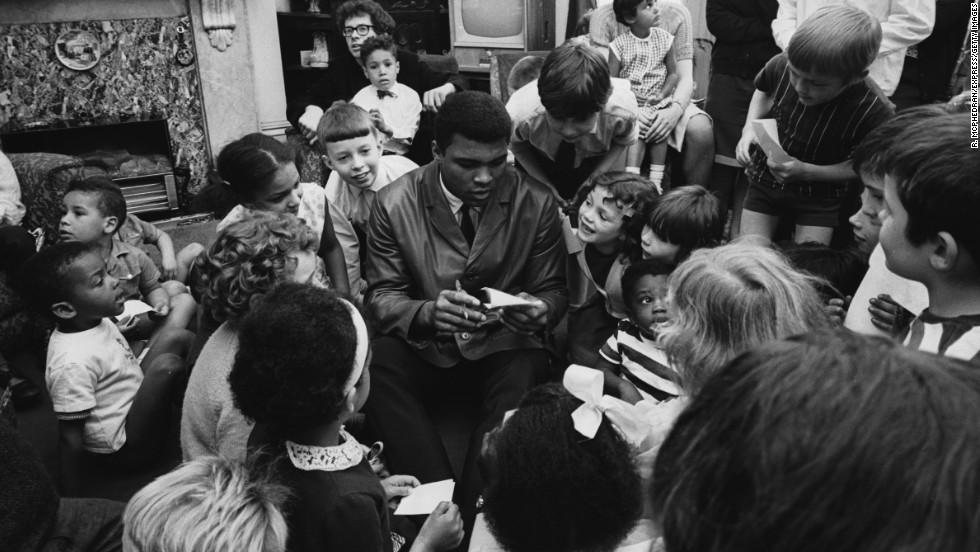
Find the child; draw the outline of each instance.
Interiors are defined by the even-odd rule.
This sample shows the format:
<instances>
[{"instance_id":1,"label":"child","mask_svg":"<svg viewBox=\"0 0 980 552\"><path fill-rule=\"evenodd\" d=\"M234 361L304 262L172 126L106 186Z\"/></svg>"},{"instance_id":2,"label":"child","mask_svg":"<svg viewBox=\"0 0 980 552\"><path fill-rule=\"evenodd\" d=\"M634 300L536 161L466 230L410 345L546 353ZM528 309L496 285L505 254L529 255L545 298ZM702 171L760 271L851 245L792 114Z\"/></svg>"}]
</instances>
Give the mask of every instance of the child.
<instances>
[{"instance_id":1,"label":"child","mask_svg":"<svg viewBox=\"0 0 980 552\"><path fill-rule=\"evenodd\" d=\"M513 67L507 77L508 97L513 95L516 91L531 83L539 78L545 58L535 55L529 55L520 59Z\"/></svg>"},{"instance_id":2,"label":"child","mask_svg":"<svg viewBox=\"0 0 980 552\"><path fill-rule=\"evenodd\" d=\"M626 149L635 143L638 137L637 104L626 80L610 78L607 62L596 51L584 44L567 42L549 53L544 63L536 86L526 86L515 93L506 105L513 121L513 130L510 146L518 162L532 177L552 187L559 198L567 202L574 197L580 185L595 174L624 169Z\"/></svg>"},{"instance_id":3,"label":"child","mask_svg":"<svg viewBox=\"0 0 980 552\"><path fill-rule=\"evenodd\" d=\"M334 231L334 221L344 217L329 214L330 205L322 188L316 184L300 183L298 167L302 164L302 156L292 148L263 133L253 133L226 145L217 158L217 168L224 190L233 194L241 201L217 226L219 232L232 223L243 219L252 210L294 214L303 219L320 237L320 248L318 252L332 287L342 294L350 294L350 281L360 278L360 265L355 253L352 257L342 248Z\"/></svg>"},{"instance_id":4,"label":"child","mask_svg":"<svg viewBox=\"0 0 980 552\"><path fill-rule=\"evenodd\" d=\"M796 224L795 240L799 243L809 241L830 244L850 182L856 178L850 159L853 148L873 129L893 115L892 107L878 88L867 77L869 65L874 61L881 39L881 26L863 10L849 5L836 5L821 9L803 23L792 39L786 52L773 57L755 79L756 87L736 153L739 163L746 167L750 182L744 205L740 232L772 238L778 221L786 216ZM752 122L765 117L775 118L781 146L792 159L782 163L773 162L759 146Z\"/></svg>"},{"instance_id":5,"label":"child","mask_svg":"<svg viewBox=\"0 0 980 552\"><path fill-rule=\"evenodd\" d=\"M966 114L942 114L911 123L884 159L885 173L884 207L880 214L882 221L880 239L888 270L900 277L922 283L928 291L929 307L916 317L903 337L903 344L916 349L980 363L980 225L976 216L980 209L980 153L970 148L970 120Z\"/></svg>"},{"instance_id":6,"label":"child","mask_svg":"<svg viewBox=\"0 0 980 552\"><path fill-rule=\"evenodd\" d=\"M281 510L288 496L285 488L265 477L249 471L244 465L214 455L185 463L173 471L158 478L137 492L129 502L123 515L124 530L122 543L124 552L286 552L287 526Z\"/></svg>"},{"instance_id":7,"label":"child","mask_svg":"<svg viewBox=\"0 0 980 552\"><path fill-rule=\"evenodd\" d=\"M668 295L671 299L666 323L661 328L661 343L681 378L682 387L686 395L695 395L707 379L737 355L754 346L800 333L828 328L830 323L816 290L816 278L794 270L783 256L770 248L741 241L710 249L697 250L671 274Z\"/></svg>"},{"instance_id":8,"label":"child","mask_svg":"<svg viewBox=\"0 0 980 552\"><path fill-rule=\"evenodd\" d=\"M567 245L573 267L570 290L574 309L569 318L569 358L574 363L593 367L599 358L596 351L614 330L618 321L627 317L627 311L620 285L622 275L630 259L624 254L627 240L637 241L639 233L636 214L642 212L656 196L656 191L651 182L638 175L619 171L597 175L580 189L578 195L578 228L573 232L567 223L564 228Z\"/></svg>"},{"instance_id":9,"label":"child","mask_svg":"<svg viewBox=\"0 0 980 552\"><path fill-rule=\"evenodd\" d=\"M650 491L666 550L712 552L748 550L760 552L893 551L942 552L980 549L980 472L975 468L980 462L980 373L963 363L905 350L890 341L840 332L811 334L761 347L739 357L706 384L679 418L659 452Z\"/></svg>"},{"instance_id":10,"label":"child","mask_svg":"<svg viewBox=\"0 0 980 552\"><path fill-rule=\"evenodd\" d=\"M483 511L492 536L498 542L492 542L479 519L471 551L531 551L612 550L630 533L642 512L641 478L633 460L634 447L611 422L603 421L591 439L576 431L572 415L583 403L556 383L534 388L522 400L517 410L497 429L487 435L483 455L486 478Z\"/></svg>"},{"instance_id":11,"label":"child","mask_svg":"<svg viewBox=\"0 0 980 552\"><path fill-rule=\"evenodd\" d=\"M817 286L817 290L826 305L832 299L841 300L853 296L867 270L867 265L862 255L855 248L835 249L825 245L811 242L801 244L790 242L779 244L782 252L795 269L818 277L821 281Z\"/></svg>"},{"instance_id":12,"label":"child","mask_svg":"<svg viewBox=\"0 0 980 552\"><path fill-rule=\"evenodd\" d=\"M670 96L676 86L678 79L673 47L673 37L665 30L655 27L658 17L655 0L614 0L613 9L618 22L629 26L629 32L620 35L610 43L609 71L612 76L628 79L640 109L646 117L652 119L655 111L677 102ZM667 149L667 139L657 142L645 143L639 140L628 149L627 171L639 173L644 154L650 153L650 178L660 191L663 179ZM642 139L649 140L649 134Z\"/></svg>"},{"instance_id":13,"label":"child","mask_svg":"<svg viewBox=\"0 0 980 552\"><path fill-rule=\"evenodd\" d=\"M328 291L309 285L285 283L277 287L244 318L240 332L240 346L229 380L236 403L242 412L259 424L249 440L249 448L265 446L261 461L270 463L294 496L285 509L290 528L288 548L294 551L335 550L382 550L389 552L393 549L386 495L357 441L344 430L344 423L362 407L370 391L370 345L366 323L353 305ZM418 536L412 550L447 550L459 545L462 536L462 522L456 506L443 502L429 517Z\"/></svg>"},{"instance_id":14,"label":"child","mask_svg":"<svg viewBox=\"0 0 980 552\"><path fill-rule=\"evenodd\" d=\"M371 84L363 88L351 99L351 103L358 105L369 111L381 130L387 137L384 146L384 151L404 156L408 152L419 126L422 104L416 91L396 81L399 70L399 63L397 59L397 47L389 34L382 34L366 39L360 48L359 56L363 69Z\"/></svg>"},{"instance_id":15,"label":"child","mask_svg":"<svg viewBox=\"0 0 980 552\"><path fill-rule=\"evenodd\" d=\"M628 266L622 278L622 287L630 318L620 321L616 331L600 349L602 360L596 367L604 372L606 390L631 403L644 399L663 401L682 395L679 376L672 367L665 352L658 342L659 327L667 321L667 278L673 267L657 260L643 260Z\"/></svg>"},{"instance_id":16,"label":"child","mask_svg":"<svg viewBox=\"0 0 980 552\"><path fill-rule=\"evenodd\" d=\"M642 217L643 224L640 243L642 254L631 253L646 259L653 259L675 266L684 261L692 251L706 247L711 247L721 242L724 230L724 218L720 216L717 198L701 186L693 185L672 189L649 204Z\"/></svg>"},{"instance_id":17,"label":"child","mask_svg":"<svg viewBox=\"0 0 980 552\"><path fill-rule=\"evenodd\" d=\"M334 221L335 227L352 226L355 233L351 238L338 230L338 236L347 256L350 248L360 261L367 250L358 246L365 241L368 221L376 193L393 181L418 167L415 163L399 155L381 155L381 137L369 114L361 107L351 104L336 104L326 111L320 120L317 133L324 164L332 170L325 187L327 200L335 209L331 209L331 216L336 212L342 214L343 221ZM361 294L366 286L358 273L357 279L352 279L352 291Z\"/></svg>"},{"instance_id":18,"label":"child","mask_svg":"<svg viewBox=\"0 0 980 552\"><path fill-rule=\"evenodd\" d=\"M134 469L157 456L165 445L171 418L171 404L184 382L183 360L192 335L185 330L165 330L138 362L111 317L121 314L126 296L125 289L106 267L100 246L68 241L43 250L25 264L25 294L39 310L55 320L57 326L48 343L45 379L59 425L60 443L60 465L65 495L78 496L83 451L94 454L115 466ZM77 225L70 229L84 237ZM114 229L114 220L102 227ZM90 209L85 216L92 217Z\"/></svg>"},{"instance_id":19,"label":"child","mask_svg":"<svg viewBox=\"0 0 980 552\"><path fill-rule=\"evenodd\" d=\"M168 233L139 218L135 214L129 213L117 232L116 238L135 247L146 243L155 245L159 249L161 257L163 286L172 296L186 291L186 285L176 285L186 283L191 265L196 257L204 248L201 244L195 243L189 244L182 249L179 254L175 254L173 243Z\"/></svg>"},{"instance_id":20,"label":"child","mask_svg":"<svg viewBox=\"0 0 980 552\"><path fill-rule=\"evenodd\" d=\"M138 248L114 238L119 227L125 222L127 215L125 200L118 186L105 177L92 177L85 180L70 183L63 201L65 211L59 226L61 240L93 245L99 257L104 260L108 274L118 281L124 300L141 299L153 308L152 312L132 318L130 322L120 328L129 340L149 339L148 346L152 347L161 332L170 329L185 329L196 314L196 303L187 291L172 296L160 285L160 272L146 254Z\"/></svg>"}]
</instances>

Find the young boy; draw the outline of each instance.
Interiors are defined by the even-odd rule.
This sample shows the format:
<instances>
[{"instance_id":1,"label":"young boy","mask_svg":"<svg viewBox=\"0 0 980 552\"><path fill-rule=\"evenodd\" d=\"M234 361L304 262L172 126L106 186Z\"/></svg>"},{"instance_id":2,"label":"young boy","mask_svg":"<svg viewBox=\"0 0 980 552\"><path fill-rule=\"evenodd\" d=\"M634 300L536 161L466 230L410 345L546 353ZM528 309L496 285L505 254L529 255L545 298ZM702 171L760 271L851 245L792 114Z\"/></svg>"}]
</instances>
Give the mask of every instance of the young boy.
<instances>
[{"instance_id":1,"label":"young boy","mask_svg":"<svg viewBox=\"0 0 980 552\"><path fill-rule=\"evenodd\" d=\"M515 63L507 77L508 97L513 95L516 91L531 83L539 78L545 58L537 55L529 55L522 58Z\"/></svg>"},{"instance_id":2,"label":"young boy","mask_svg":"<svg viewBox=\"0 0 980 552\"><path fill-rule=\"evenodd\" d=\"M627 80L611 79L606 60L589 46L579 43L567 42L549 53L544 63L536 86L526 86L515 93L506 104L513 123L510 147L523 169L534 178L551 186L561 200L570 201L582 183L592 175L625 168L627 149L638 140L637 103Z\"/></svg>"},{"instance_id":3,"label":"young boy","mask_svg":"<svg viewBox=\"0 0 980 552\"><path fill-rule=\"evenodd\" d=\"M756 88L736 152L737 161L745 167L750 181L741 222L741 234L756 234L772 238L780 218L788 217L796 224L795 242L812 241L829 244L851 181L857 179L850 161L852 149L869 132L894 114L892 106L873 82L866 78L881 41L881 25L862 10L848 5L837 5L821 9L801 25L785 53L773 57L755 79ZM752 122L767 117L775 119L781 145L791 159L781 163L770 160L760 147Z\"/></svg>"},{"instance_id":4,"label":"young boy","mask_svg":"<svg viewBox=\"0 0 980 552\"><path fill-rule=\"evenodd\" d=\"M348 265L352 294L362 293L366 286L358 268L355 274L350 273L351 264L360 266L365 252L358 247L366 238L367 225L376 193L404 174L418 168L413 161L398 155L381 155L381 137L370 115L361 107L351 104L336 104L324 113L317 128L317 136L324 163L332 170L325 187L335 231L343 249Z\"/></svg>"},{"instance_id":5,"label":"young boy","mask_svg":"<svg viewBox=\"0 0 980 552\"><path fill-rule=\"evenodd\" d=\"M672 367L666 353L657 343L657 327L667 321L667 277L672 269L671 265L655 260L643 260L628 266L622 278L622 287L630 318L621 321L616 331L600 349L602 359L597 367L605 373L606 388L624 400L634 403L642 399L666 400L684 394L679 385L679 376Z\"/></svg>"},{"instance_id":6,"label":"young boy","mask_svg":"<svg viewBox=\"0 0 980 552\"><path fill-rule=\"evenodd\" d=\"M285 552L288 529L283 510L289 491L262 474L252 473L246 466L218 457L205 457L183 464L173 471L158 478L136 493L126 507L122 520L125 526L122 541L123 552L189 552L206 550L210 552Z\"/></svg>"},{"instance_id":7,"label":"young boy","mask_svg":"<svg viewBox=\"0 0 980 552\"><path fill-rule=\"evenodd\" d=\"M880 214L882 222L880 240L888 270L900 277L922 283L928 292L928 308L913 320L908 330L901 336L905 345L923 351L980 363L980 221L980 152L970 148L969 116L962 114L940 114L908 124L885 155L884 206Z\"/></svg>"},{"instance_id":8,"label":"young boy","mask_svg":"<svg viewBox=\"0 0 980 552\"><path fill-rule=\"evenodd\" d=\"M203 245L196 243L187 244L179 253L175 253L173 242L168 233L141 219L134 214L128 213L124 222L120 225L116 238L137 248L143 244L153 244L159 249L161 258L163 286L171 296L186 292L186 283L190 268L196 258L204 249Z\"/></svg>"},{"instance_id":9,"label":"young boy","mask_svg":"<svg viewBox=\"0 0 980 552\"><path fill-rule=\"evenodd\" d=\"M126 297L125 287L107 269L99 244L92 245L76 241L56 245L41 251L26 263L24 269L24 293L38 310L53 319L57 326L48 343L45 379L59 423L61 472L65 494L71 496L77 493L83 451L97 455L119 467L138 467L153 458L165 444L171 416L171 405L183 382L183 360L192 337L186 330L168 330L160 333L155 345L146 351L141 362L136 358L117 327L110 318L121 315Z\"/></svg>"},{"instance_id":10,"label":"young boy","mask_svg":"<svg viewBox=\"0 0 980 552\"><path fill-rule=\"evenodd\" d=\"M370 112L377 123L379 129L388 137L383 146L386 152L403 155L408 152L419 126L422 106L418 93L405 85L398 83L396 79L399 71L399 63L396 58L397 48L390 35L384 34L366 39L360 48L360 58L365 74L372 83L363 88L351 99L351 103L358 105Z\"/></svg>"},{"instance_id":11,"label":"young boy","mask_svg":"<svg viewBox=\"0 0 980 552\"><path fill-rule=\"evenodd\" d=\"M65 211L60 224L60 237L62 241L77 242L93 245L100 258L104 260L109 274L118 280L125 300L140 298L154 308L153 312L135 317L124 327L120 328L131 340L150 339L148 346L152 346L163 329L185 329L196 314L196 303L187 292L171 297L160 283L160 272L146 254L138 248L113 238L127 217L125 200L117 185L103 177L93 177L88 179L71 183L63 200Z\"/></svg>"}]
</instances>

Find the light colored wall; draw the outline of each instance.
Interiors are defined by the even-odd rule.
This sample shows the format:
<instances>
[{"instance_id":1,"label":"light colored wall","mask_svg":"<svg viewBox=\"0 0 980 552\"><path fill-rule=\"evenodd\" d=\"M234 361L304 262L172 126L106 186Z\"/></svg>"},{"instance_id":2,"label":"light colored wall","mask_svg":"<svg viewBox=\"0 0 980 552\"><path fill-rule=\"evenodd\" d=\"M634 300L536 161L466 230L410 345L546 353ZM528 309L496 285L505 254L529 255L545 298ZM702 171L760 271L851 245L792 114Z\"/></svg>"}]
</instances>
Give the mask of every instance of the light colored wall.
<instances>
[{"instance_id":1,"label":"light colored wall","mask_svg":"<svg viewBox=\"0 0 980 552\"><path fill-rule=\"evenodd\" d=\"M246 0L247 20L253 63L252 73L258 123L263 133L281 137L290 124L286 119L286 101L276 13L277 5L267 0Z\"/></svg>"},{"instance_id":2,"label":"light colored wall","mask_svg":"<svg viewBox=\"0 0 980 552\"><path fill-rule=\"evenodd\" d=\"M189 11L187 0L6 0L0 0L0 24L22 24L114 19L163 18L187 15Z\"/></svg>"}]
</instances>

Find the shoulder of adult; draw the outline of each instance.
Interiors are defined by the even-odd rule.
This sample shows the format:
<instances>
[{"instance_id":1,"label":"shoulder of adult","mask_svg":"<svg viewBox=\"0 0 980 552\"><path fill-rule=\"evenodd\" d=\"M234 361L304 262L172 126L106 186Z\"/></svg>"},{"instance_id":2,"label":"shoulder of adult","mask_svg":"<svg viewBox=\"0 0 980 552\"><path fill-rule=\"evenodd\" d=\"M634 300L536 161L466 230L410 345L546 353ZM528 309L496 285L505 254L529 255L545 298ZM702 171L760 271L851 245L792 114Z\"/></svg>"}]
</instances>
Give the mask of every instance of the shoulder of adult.
<instances>
[{"instance_id":1,"label":"shoulder of adult","mask_svg":"<svg viewBox=\"0 0 980 552\"><path fill-rule=\"evenodd\" d=\"M661 11L661 22L660 27L674 34L681 21L686 21L690 26L692 18L689 9L682 3L672 0L660 0L657 5ZM674 26L674 30L670 29Z\"/></svg>"},{"instance_id":2,"label":"shoulder of adult","mask_svg":"<svg viewBox=\"0 0 980 552\"><path fill-rule=\"evenodd\" d=\"M421 63L421 58L415 53L409 50L398 48L396 55L396 59L399 64L417 64Z\"/></svg>"},{"instance_id":3,"label":"shoulder of adult","mask_svg":"<svg viewBox=\"0 0 980 552\"><path fill-rule=\"evenodd\" d=\"M515 200L521 200L527 198L534 202L542 204L548 209L556 209L557 205L555 199L554 192L551 187L539 181L529 174L512 166L508 166L504 173L504 184L513 188L509 191L512 193Z\"/></svg>"},{"instance_id":4,"label":"shoulder of adult","mask_svg":"<svg viewBox=\"0 0 980 552\"><path fill-rule=\"evenodd\" d=\"M304 195L310 193L316 196L321 196L325 197L325 192L324 188L315 183L305 182L301 182L300 185Z\"/></svg>"}]
</instances>

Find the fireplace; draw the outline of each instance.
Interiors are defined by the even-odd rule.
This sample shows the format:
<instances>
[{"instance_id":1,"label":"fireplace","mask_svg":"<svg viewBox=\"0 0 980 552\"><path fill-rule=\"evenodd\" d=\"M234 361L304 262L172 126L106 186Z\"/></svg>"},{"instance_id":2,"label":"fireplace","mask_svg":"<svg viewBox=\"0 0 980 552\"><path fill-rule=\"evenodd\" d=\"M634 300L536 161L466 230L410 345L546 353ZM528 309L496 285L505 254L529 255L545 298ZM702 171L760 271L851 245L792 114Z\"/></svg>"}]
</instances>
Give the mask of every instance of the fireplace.
<instances>
[{"instance_id":1,"label":"fireplace","mask_svg":"<svg viewBox=\"0 0 980 552\"><path fill-rule=\"evenodd\" d=\"M129 213L167 215L178 209L177 180L175 172L186 177L188 172L186 166L176 169L183 162L173 156L167 120L160 118L131 118L125 119L85 120L47 124L30 124L17 127L10 125L0 130L0 141L3 151L14 153L47 152L76 156L84 161L87 175L104 175L118 184L123 192Z\"/></svg>"}]
</instances>

